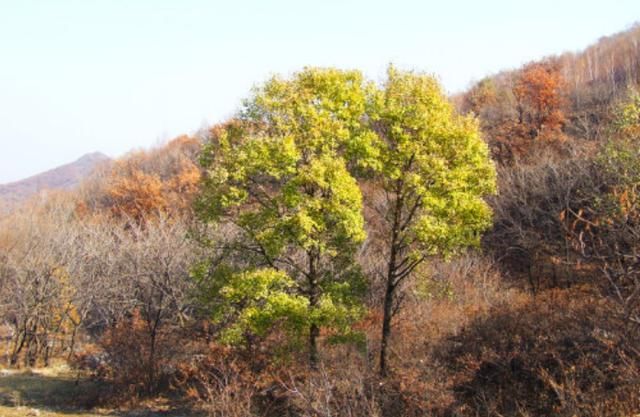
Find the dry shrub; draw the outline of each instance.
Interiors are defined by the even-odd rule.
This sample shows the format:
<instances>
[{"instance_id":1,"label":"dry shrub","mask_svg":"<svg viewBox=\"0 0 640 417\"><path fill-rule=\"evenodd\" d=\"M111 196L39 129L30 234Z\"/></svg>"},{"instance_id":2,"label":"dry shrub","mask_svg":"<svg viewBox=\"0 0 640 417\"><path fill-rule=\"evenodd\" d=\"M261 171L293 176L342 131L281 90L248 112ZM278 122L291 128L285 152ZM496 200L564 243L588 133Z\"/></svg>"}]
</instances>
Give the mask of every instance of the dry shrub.
<instances>
[{"instance_id":1,"label":"dry shrub","mask_svg":"<svg viewBox=\"0 0 640 417\"><path fill-rule=\"evenodd\" d=\"M408 292L413 295L406 302L404 310L397 319L398 336L393 348L401 369L417 367L429 352L431 348L444 338L458 332L465 324L478 317L486 315L493 307L511 302L522 295L518 290L507 288L502 281L498 267L491 259L482 255L470 252L450 261L436 260L426 266L414 280Z\"/></svg>"},{"instance_id":2,"label":"dry shrub","mask_svg":"<svg viewBox=\"0 0 640 417\"><path fill-rule=\"evenodd\" d=\"M570 286L584 277L578 269L580 255L574 251L569 237L572 223L563 213L578 212L592 202L594 195L600 193L603 185L592 156L584 155L575 155L569 158L559 158L548 154L541 155L535 164L523 164L499 170L499 195L489 200L494 212L494 227L483 239L483 247L498 260L504 272L514 277L526 277L533 292L546 288Z\"/></svg>"},{"instance_id":3,"label":"dry shrub","mask_svg":"<svg viewBox=\"0 0 640 417\"><path fill-rule=\"evenodd\" d=\"M294 353L290 356L274 355L274 349L281 344L283 335L276 334L271 337L254 341L247 345L231 347L212 342L206 342L204 337L194 342L189 357L185 357L178 365L172 383L172 388L192 402L207 415L231 417L250 416L280 416L291 415L287 394L282 382L290 373L299 371L306 372L305 360L304 352Z\"/></svg>"},{"instance_id":4,"label":"dry shrub","mask_svg":"<svg viewBox=\"0 0 640 417\"><path fill-rule=\"evenodd\" d=\"M179 359L177 351L184 348L184 341L179 340L180 335L167 328L157 329L156 334L150 332L149 323L143 319L139 311L135 309L130 316L119 321L112 327L107 330L98 343L104 352L104 361L107 368L106 376L113 384L117 388L118 394L125 394L133 400L136 396L149 394L157 392L168 387L168 383L175 370L175 363Z\"/></svg>"},{"instance_id":5,"label":"dry shrub","mask_svg":"<svg viewBox=\"0 0 640 417\"><path fill-rule=\"evenodd\" d=\"M274 369L270 375L273 381L272 392L284 401L285 406L280 408L287 413L281 415L323 417L336 416L363 417L389 416L393 414L385 413L385 388L372 366L374 361L358 347L351 345L330 345L323 348L324 358L322 365L317 371L309 371L306 367L289 365L284 368Z\"/></svg>"},{"instance_id":6,"label":"dry shrub","mask_svg":"<svg viewBox=\"0 0 640 417\"><path fill-rule=\"evenodd\" d=\"M69 358L68 363L71 368L80 371L88 372L91 378L98 379L104 379L108 376L109 369L107 365L104 351L95 344L88 343L83 345L80 349L72 354Z\"/></svg>"},{"instance_id":7,"label":"dry shrub","mask_svg":"<svg viewBox=\"0 0 640 417\"><path fill-rule=\"evenodd\" d=\"M260 392L257 375L252 372L248 363L232 349L212 344L206 354L195 355L190 361L179 365L172 384L181 391L183 391L188 399L197 403L202 410L212 417L245 417L264 414L257 412L256 402Z\"/></svg>"},{"instance_id":8,"label":"dry shrub","mask_svg":"<svg viewBox=\"0 0 640 417\"><path fill-rule=\"evenodd\" d=\"M456 399L441 413L454 416L610 416L631 415L640 411L640 375L637 370L640 363L638 351L621 342L630 335L622 333L622 327L610 313L614 306L590 287L575 287L569 290L553 290L531 300L508 306L500 306L488 316L481 317L465 327L461 334L441 343L439 360L450 365L449 385Z\"/></svg>"},{"instance_id":9,"label":"dry shrub","mask_svg":"<svg viewBox=\"0 0 640 417\"><path fill-rule=\"evenodd\" d=\"M397 413L398 401L397 384L392 387L381 382L363 354L352 346L327 346L322 350L325 354L323 364L318 371L310 371L302 358L283 360L276 360L267 353L230 348L211 344L206 354L195 355L192 360L179 366L173 385L178 388L203 411L210 416L240 417L251 416L279 417L284 416L349 416L358 417L411 415Z\"/></svg>"},{"instance_id":10,"label":"dry shrub","mask_svg":"<svg viewBox=\"0 0 640 417\"><path fill-rule=\"evenodd\" d=\"M402 414L384 414L401 416L408 415L420 416L437 414L442 405L454 401L448 385L449 372L447 363L435 360L435 352L440 344L449 337L458 333L467 324L480 317L486 317L495 306L516 302L525 296L517 290L504 287L497 265L490 258L471 252L450 261L434 260L416 277L408 291L413 296L407 300L403 311L397 318L396 333L392 345L391 354L393 374L384 383L384 402L392 404L388 409L402 410Z\"/></svg>"},{"instance_id":11,"label":"dry shrub","mask_svg":"<svg viewBox=\"0 0 640 417\"><path fill-rule=\"evenodd\" d=\"M352 346L336 345L323 347L324 360L318 370L310 370L304 360L273 361L265 357L257 364L254 357L249 358L247 352L218 347L213 347L207 356L196 359L197 366L182 373L183 377L177 384L187 388L189 396L198 400L205 411L214 416L258 416L279 417L283 416L310 417L346 416L361 417L398 415L390 402L384 403L387 390L370 367L364 355Z\"/></svg>"}]
</instances>

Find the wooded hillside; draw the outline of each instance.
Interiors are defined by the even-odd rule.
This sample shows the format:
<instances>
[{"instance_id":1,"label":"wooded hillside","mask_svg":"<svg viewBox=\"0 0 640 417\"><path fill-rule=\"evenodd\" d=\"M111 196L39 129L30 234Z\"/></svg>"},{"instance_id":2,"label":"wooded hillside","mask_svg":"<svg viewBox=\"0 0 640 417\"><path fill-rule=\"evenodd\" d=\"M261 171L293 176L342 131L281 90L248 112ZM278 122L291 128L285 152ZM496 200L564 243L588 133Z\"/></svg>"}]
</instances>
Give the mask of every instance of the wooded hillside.
<instances>
[{"instance_id":1,"label":"wooded hillside","mask_svg":"<svg viewBox=\"0 0 640 417\"><path fill-rule=\"evenodd\" d=\"M233 117L199 134L179 137L152 150L133 152L96 172L75 191L54 193L0 218L0 330L3 364L12 368L47 366L58 359L102 384L100 392L87 393L81 406L129 406L144 401L163 401L209 416L630 416L640 413L640 92L640 26L635 26L579 52L550 57L483 79L459 96L447 97L435 77L389 66L384 83L372 82L359 71L309 67L286 77L277 75L256 86Z\"/></svg>"}]
</instances>

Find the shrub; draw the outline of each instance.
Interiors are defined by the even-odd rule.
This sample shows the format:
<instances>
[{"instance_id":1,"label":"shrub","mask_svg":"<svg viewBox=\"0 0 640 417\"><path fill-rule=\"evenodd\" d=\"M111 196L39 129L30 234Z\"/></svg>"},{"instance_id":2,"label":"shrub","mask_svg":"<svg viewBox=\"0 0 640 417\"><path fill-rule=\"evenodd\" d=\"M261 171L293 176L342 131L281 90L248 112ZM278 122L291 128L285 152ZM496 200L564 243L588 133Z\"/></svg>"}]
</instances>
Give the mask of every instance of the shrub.
<instances>
[{"instance_id":1,"label":"shrub","mask_svg":"<svg viewBox=\"0 0 640 417\"><path fill-rule=\"evenodd\" d=\"M126 392L134 396L154 393L162 388L166 388L175 368L177 350L183 346L184 342L179 340L179 335L175 334L168 328L157 329L157 334L151 334L147 321L143 319L139 311L135 309L130 316L123 319L107 330L100 340L100 345L105 353L105 363L108 369L107 376L119 390Z\"/></svg>"},{"instance_id":2,"label":"shrub","mask_svg":"<svg viewBox=\"0 0 640 417\"><path fill-rule=\"evenodd\" d=\"M471 416L518 416L541 415L568 416L611 416L630 415L640 410L640 399L637 394L640 387L638 369L640 358L634 349L626 348L620 343L625 336L619 321L609 314L612 307L610 302L588 287L576 287L570 290L555 290L519 305L501 307L468 325L460 335L449 340L441 346L444 362L453 364L453 374L449 376L456 399L447 411L450 415Z\"/></svg>"}]
</instances>

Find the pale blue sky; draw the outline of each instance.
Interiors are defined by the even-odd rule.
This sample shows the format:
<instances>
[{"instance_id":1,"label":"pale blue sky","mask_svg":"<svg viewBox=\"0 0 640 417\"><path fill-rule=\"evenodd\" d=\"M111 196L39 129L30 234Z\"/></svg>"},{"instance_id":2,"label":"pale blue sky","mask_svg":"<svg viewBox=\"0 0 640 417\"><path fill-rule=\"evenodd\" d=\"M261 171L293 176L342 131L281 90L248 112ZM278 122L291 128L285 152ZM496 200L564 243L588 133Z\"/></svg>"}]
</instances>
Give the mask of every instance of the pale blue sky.
<instances>
[{"instance_id":1,"label":"pale blue sky","mask_svg":"<svg viewBox=\"0 0 640 417\"><path fill-rule=\"evenodd\" d=\"M116 157L133 148L147 147L182 133L188 133L232 115L251 87L275 73L288 73L307 65L331 66L360 69L374 79L382 78L387 63L437 74L450 93L464 89L473 79L550 54L581 49L602 36L621 31L640 19L640 0L578 1L561 0L509 1L504 0L462 1L288 0L263 1L133 0L0 0L0 183L16 180L75 159L87 152L100 151Z\"/></svg>"}]
</instances>

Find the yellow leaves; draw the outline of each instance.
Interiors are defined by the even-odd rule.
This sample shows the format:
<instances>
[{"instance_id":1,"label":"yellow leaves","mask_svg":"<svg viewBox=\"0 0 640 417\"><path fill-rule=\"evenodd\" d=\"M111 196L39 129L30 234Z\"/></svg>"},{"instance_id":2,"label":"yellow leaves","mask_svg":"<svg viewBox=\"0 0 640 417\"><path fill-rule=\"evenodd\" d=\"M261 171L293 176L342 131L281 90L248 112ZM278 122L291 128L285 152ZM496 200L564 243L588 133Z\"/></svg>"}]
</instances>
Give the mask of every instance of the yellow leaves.
<instances>
[{"instance_id":1,"label":"yellow leaves","mask_svg":"<svg viewBox=\"0 0 640 417\"><path fill-rule=\"evenodd\" d=\"M377 136L364 124L368 89L360 72L309 68L286 79L274 78L256 90L238 118L243 126L240 130L220 129L206 146L202 162L210 175L205 179L199 213L207 222L228 219L241 228L247 241L259 246L269 265L286 265L277 275L279 280L292 283L285 288L267 287L265 291L258 291L262 284L251 272L239 274L233 289L226 287L218 294L228 300L242 294L244 300L236 306L235 324L231 326L224 338L237 342L246 332L261 335L275 325L282 326L300 336L309 331L309 326L314 319L321 325L349 322L355 315L355 294L336 290L332 284L357 280L360 272L354 266L353 253L365 237L361 190L347 165L352 163L361 167L377 166ZM262 269L260 279L276 276ZM263 261L247 267L257 268Z\"/></svg>"},{"instance_id":2,"label":"yellow leaves","mask_svg":"<svg viewBox=\"0 0 640 417\"><path fill-rule=\"evenodd\" d=\"M634 89L631 89L628 94L629 96L625 103L620 104L616 110L616 118L614 122L614 125L619 135L632 139L636 137L640 134L640 93Z\"/></svg>"},{"instance_id":3,"label":"yellow leaves","mask_svg":"<svg viewBox=\"0 0 640 417\"><path fill-rule=\"evenodd\" d=\"M413 249L424 255L450 254L461 248L479 244L480 233L490 227L492 212L482 197L496 192L496 170L489 156L488 146L480 138L478 122L472 117L462 117L457 115L435 78L427 75L403 72L391 67L382 95L384 99L376 103L376 122L381 132L380 170L378 179L385 190L403 205L399 212L413 213L404 233L411 234L405 239L417 242Z\"/></svg>"},{"instance_id":4,"label":"yellow leaves","mask_svg":"<svg viewBox=\"0 0 640 417\"><path fill-rule=\"evenodd\" d=\"M270 268L263 268L232 274L228 282L220 291L224 301L223 314L227 314L236 310L237 316L234 324L225 330L222 336L223 341L232 344L242 343L244 334L248 331L261 336L278 324L282 325L292 331L299 332L306 323L305 317L308 306L308 300L302 296L294 294L290 289L296 284L286 273ZM236 307L240 305L244 306L240 310Z\"/></svg>"}]
</instances>

